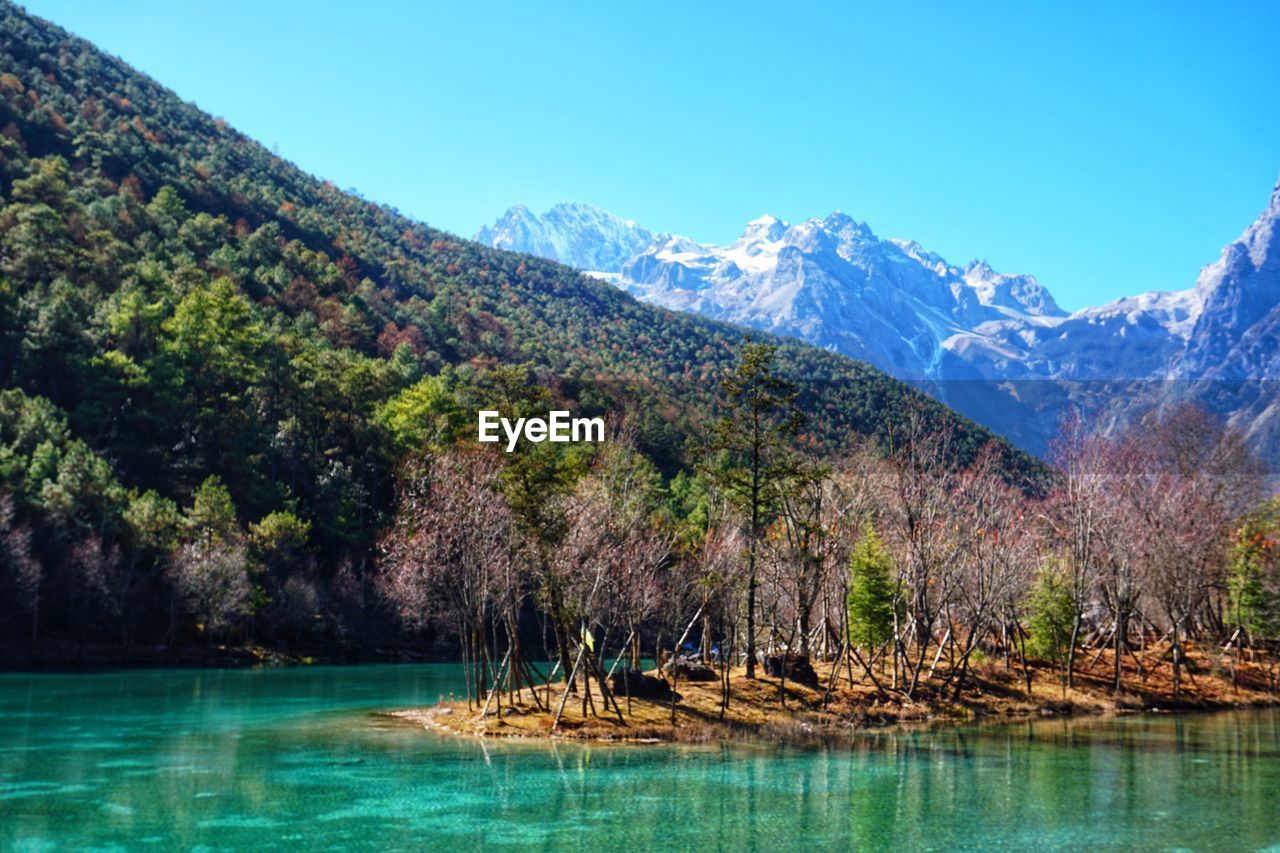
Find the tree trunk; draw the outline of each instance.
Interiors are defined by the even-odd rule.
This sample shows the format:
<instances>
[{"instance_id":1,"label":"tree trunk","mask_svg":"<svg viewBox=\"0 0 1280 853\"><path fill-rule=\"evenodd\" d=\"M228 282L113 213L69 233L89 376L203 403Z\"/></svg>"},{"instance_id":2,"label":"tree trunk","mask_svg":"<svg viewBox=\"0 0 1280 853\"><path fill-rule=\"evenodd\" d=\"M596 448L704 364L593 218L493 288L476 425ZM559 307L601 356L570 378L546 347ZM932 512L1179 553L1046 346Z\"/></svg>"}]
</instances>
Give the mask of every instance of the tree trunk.
<instances>
[{"instance_id":1,"label":"tree trunk","mask_svg":"<svg viewBox=\"0 0 1280 853\"><path fill-rule=\"evenodd\" d=\"M757 416L754 422L750 501L750 539L748 553L747 649L746 674L747 678L754 679L756 670L755 606L758 583L756 562L759 536L761 454L760 439L760 427Z\"/></svg>"},{"instance_id":2,"label":"tree trunk","mask_svg":"<svg viewBox=\"0 0 1280 853\"><path fill-rule=\"evenodd\" d=\"M1179 639L1178 622L1173 622L1172 641L1172 660L1173 682L1173 695L1176 699L1180 696L1181 682L1181 650Z\"/></svg>"},{"instance_id":3,"label":"tree trunk","mask_svg":"<svg viewBox=\"0 0 1280 853\"><path fill-rule=\"evenodd\" d=\"M1114 665L1114 680L1113 691L1118 693L1121 689L1122 683L1122 662L1125 630L1123 614L1117 610L1115 629L1113 639Z\"/></svg>"},{"instance_id":4,"label":"tree trunk","mask_svg":"<svg viewBox=\"0 0 1280 853\"><path fill-rule=\"evenodd\" d=\"M1078 606L1073 618L1073 626L1067 654L1066 679L1066 684L1069 689L1074 687L1074 669L1076 650L1082 625L1082 617Z\"/></svg>"},{"instance_id":5,"label":"tree trunk","mask_svg":"<svg viewBox=\"0 0 1280 853\"><path fill-rule=\"evenodd\" d=\"M747 637L746 678L755 679L756 658L755 637L755 604L757 588L755 543L753 533L753 541L748 553L749 571L747 606Z\"/></svg>"}]
</instances>

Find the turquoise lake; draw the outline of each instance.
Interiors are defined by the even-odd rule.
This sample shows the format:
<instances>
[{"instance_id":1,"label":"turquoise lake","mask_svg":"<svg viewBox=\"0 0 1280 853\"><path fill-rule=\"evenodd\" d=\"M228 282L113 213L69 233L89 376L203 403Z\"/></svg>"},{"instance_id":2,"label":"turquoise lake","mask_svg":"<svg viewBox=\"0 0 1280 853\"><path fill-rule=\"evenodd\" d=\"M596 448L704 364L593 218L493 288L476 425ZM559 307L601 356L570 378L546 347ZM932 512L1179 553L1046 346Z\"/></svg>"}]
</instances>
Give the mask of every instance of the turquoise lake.
<instances>
[{"instance_id":1,"label":"turquoise lake","mask_svg":"<svg viewBox=\"0 0 1280 853\"><path fill-rule=\"evenodd\" d=\"M433 703L460 688L460 669L449 664L251 670L160 670L81 674L0 674L0 845L10 849L475 849L480 845L562 850L671 849L779 851L806 848L883 849L1097 848L1280 849L1280 710L1026 723L861 737L850 744L818 750L746 745L693 747L499 743L444 737L378 719L374 711Z\"/></svg>"}]
</instances>

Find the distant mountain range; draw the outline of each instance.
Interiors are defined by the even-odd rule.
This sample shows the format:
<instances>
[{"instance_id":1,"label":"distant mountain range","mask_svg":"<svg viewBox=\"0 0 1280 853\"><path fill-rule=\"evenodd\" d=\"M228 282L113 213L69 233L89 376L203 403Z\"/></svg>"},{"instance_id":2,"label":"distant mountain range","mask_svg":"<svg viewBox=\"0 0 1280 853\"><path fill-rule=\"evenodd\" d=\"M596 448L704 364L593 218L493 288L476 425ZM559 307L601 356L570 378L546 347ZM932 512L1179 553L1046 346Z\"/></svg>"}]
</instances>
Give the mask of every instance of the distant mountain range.
<instances>
[{"instance_id":1,"label":"distant mountain range","mask_svg":"<svg viewBox=\"0 0 1280 853\"><path fill-rule=\"evenodd\" d=\"M1184 290L1151 292L1068 313L1059 308L1050 292L1032 276L997 272L980 259L959 267L910 240L877 237L868 225L840 212L791 225L768 215L752 221L733 244L714 245L647 229L590 205L563 203L538 216L519 204L475 236L478 241L563 262L610 281L645 301L807 341L863 360L924 388L943 401L1035 452L1043 453L1063 416L1074 407L1112 424L1161 401L1190 398L1223 415L1248 434L1258 451L1274 456L1280 448L1280 405L1272 385L1280 376L1280 193L1278 185L1260 217Z\"/></svg>"}]
</instances>

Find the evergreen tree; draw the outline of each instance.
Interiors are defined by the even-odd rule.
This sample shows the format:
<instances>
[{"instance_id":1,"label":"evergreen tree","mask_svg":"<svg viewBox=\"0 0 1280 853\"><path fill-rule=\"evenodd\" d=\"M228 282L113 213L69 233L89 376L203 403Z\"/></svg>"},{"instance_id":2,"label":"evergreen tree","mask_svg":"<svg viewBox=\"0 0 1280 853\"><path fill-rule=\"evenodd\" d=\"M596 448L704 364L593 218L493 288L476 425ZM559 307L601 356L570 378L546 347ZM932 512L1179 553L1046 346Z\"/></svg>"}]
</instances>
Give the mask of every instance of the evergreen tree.
<instances>
[{"instance_id":1,"label":"evergreen tree","mask_svg":"<svg viewBox=\"0 0 1280 853\"><path fill-rule=\"evenodd\" d=\"M1248 631L1254 639L1272 639L1280 637L1280 497L1276 497L1245 517L1233 536L1229 581L1233 619L1236 625Z\"/></svg>"},{"instance_id":2,"label":"evergreen tree","mask_svg":"<svg viewBox=\"0 0 1280 853\"><path fill-rule=\"evenodd\" d=\"M849 585L846 599L850 642L865 648L875 648L892 639L895 598L892 560L872 526L867 524L850 557Z\"/></svg>"},{"instance_id":3,"label":"evergreen tree","mask_svg":"<svg viewBox=\"0 0 1280 853\"><path fill-rule=\"evenodd\" d=\"M1029 592L1027 602L1028 617L1027 621L1028 637L1025 648L1030 656L1061 665L1065 664L1072 635L1075 616L1070 580L1056 563L1050 563L1040 568Z\"/></svg>"},{"instance_id":4,"label":"evergreen tree","mask_svg":"<svg viewBox=\"0 0 1280 853\"><path fill-rule=\"evenodd\" d=\"M722 389L727 398L728 411L716 424L713 449L722 455L722 463L711 469L712 476L748 519L747 553L746 664L748 678L754 678L756 662L755 612L759 582L757 566L762 532L776 511L777 496L800 471L789 444L804 424L804 415L796 406L797 391L794 385L773 372L777 348L767 344L752 342L744 345L738 366L722 380Z\"/></svg>"}]
</instances>

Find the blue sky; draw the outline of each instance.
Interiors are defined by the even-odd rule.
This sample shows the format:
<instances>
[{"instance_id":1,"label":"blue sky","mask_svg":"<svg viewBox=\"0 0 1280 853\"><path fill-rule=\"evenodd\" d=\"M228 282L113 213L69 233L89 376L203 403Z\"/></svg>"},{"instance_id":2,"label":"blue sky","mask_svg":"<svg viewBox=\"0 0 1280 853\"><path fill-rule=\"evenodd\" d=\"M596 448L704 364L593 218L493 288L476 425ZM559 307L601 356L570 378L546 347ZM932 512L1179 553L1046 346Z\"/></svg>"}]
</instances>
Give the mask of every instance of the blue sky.
<instances>
[{"instance_id":1,"label":"blue sky","mask_svg":"<svg viewBox=\"0 0 1280 853\"><path fill-rule=\"evenodd\" d=\"M27 8L97 43L308 170L448 230L469 235L518 200L539 211L562 199L593 203L653 228L715 242L731 240L748 220L767 212L792 221L843 209L885 236L910 237L958 264L979 255L1003 271L1034 273L1071 309L1146 289L1183 289L1262 209L1280 170L1280 3L872 3L459 3L171 2L85 3L81 0L27 0Z\"/></svg>"}]
</instances>

